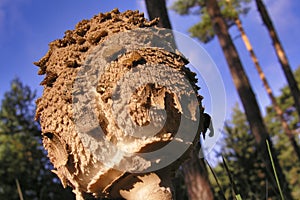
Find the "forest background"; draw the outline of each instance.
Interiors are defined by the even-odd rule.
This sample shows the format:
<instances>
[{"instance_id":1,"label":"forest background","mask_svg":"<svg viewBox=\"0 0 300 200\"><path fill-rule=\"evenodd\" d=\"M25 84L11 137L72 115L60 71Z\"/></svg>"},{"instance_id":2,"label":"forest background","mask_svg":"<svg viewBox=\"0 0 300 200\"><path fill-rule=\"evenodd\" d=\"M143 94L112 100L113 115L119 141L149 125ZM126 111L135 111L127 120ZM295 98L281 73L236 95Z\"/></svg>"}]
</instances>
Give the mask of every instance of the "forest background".
<instances>
[{"instance_id":1,"label":"forest background","mask_svg":"<svg viewBox=\"0 0 300 200\"><path fill-rule=\"evenodd\" d=\"M124 1L92 1L88 3L78 1L50 2L28 1L18 0L13 2L4 0L0 2L0 56L1 60L0 89L1 106L0 115L0 199L18 199L17 187L18 183L27 199L38 199L73 198L69 190L62 190L59 182L50 171L51 166L41 148L38 124L33 121L34 111L34 102L41 93L42 89L39 85L43 78L36 75L37 69L32 63L43 56L48 47L48 43L57 38L61 38L65 30L72 29L79 20L91 18L96 13L105 12L117 7L122 11L129 9L142 11L147 15L147 10L144 1L129 1L125 5ZM221 48L216 38L206 44L199 42L213 59L221 74L226 92L226 121L218 147L212 156L207 157L208 162L213 164L215 172L223 188L218 187L214 178L210 178L216 200L225 195L227 199L234 198L232 191L232 185L222 163L220 163L220 152L226 158L237 189L244 199L260 199L267 196L279 199L279 192L274 182L268 182L264 169L264 162L257 158L254 139L252 135L240 101L232 80ZM294 199L298 199L300 194L297 190L300 186L300 164L279 121L276 117L274 110L240 36L239 32L234 25L230 30L230 34L234 41L258 102L276 151L274 153L279 159ZM288 123L290 129L294 130L297 144L299 145L298 118L290 92L273 49L272 43L257 11L254 1L248 4L249 10L248 14L240 16L244 27L258 57L260 63L279 104L284 112L284 117ZM296 79L300 82L300 70L297 70L300 62L299 52L300 16L297 10L299 2L289 0L265 1L265 3L285 50ZM181 16L173 9L169 9L169 17L174 30L190 35L189 28L201 20L197 12ZM182 184L183 198L187 198L186 184ZM167 7L171 8L176 2L177 1L167 1Z\"/></svg>"}]
</instances>

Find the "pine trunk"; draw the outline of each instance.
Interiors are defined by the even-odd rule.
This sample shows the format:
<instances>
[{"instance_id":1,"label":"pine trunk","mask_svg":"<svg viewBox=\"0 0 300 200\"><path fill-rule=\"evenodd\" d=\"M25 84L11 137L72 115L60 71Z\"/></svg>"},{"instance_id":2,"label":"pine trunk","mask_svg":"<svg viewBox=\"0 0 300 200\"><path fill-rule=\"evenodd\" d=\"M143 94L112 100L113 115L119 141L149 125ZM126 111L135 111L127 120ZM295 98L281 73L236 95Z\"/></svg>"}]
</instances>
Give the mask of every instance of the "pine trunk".
<instances>
[{"instance_id":1,"label":"pine trunk","mask_svg":"<svg viewBox=\"0 0 300 200\"><path fill-rule=\"evenodd\" d=\"M293 97L294 98L295 106L297 110L299 118L300 118L300 92L296 81L292 71L288 60L285 52L282 46L278 36L274 27L271 19L262 1L263 0L256 0L256 4L259 12L263 21L263 22L268 30L270 36L272 40L275 51L282 68L283 71L285 75Z\"/></svg>"},{"instance_id":2,"label":"pine trunk","mask_svg":"<svg viewBox=\"0 0 300 200\"><path fill-rule=\"evenodd\" d=\"M293 131L289 128L287 121L285 120L283 111L278 104L270 86L262 69L258 61L258 59L246 34L243 28L241 21L238 18L234 21L237 26L241 34L242 39L246 47L246 48L249 52L252 60L261 79L269 97L271 101L277 116L280 121L285 133L289 139L290 142L293 147L296 154L299 160L300 160L300 149L295 139Z\"/></svg>"},{"instance_id":3,"label":"pine trunk","mask_svg":"<svg viewBox=\"0 0 300 200\"><path fill-rule=\"evenodd\" d=\"M265 161L267 174L270 178L273 177L272 166L270 160L268 156L266 144L267 139L271 145L272 152L275 152L272 145L265 125L262 118L256 98L253 91L251 87L247 76L244 70L238 54L236 49L229 34L227 25L221 15L220 9L216 0L206 0L206 7L209 14L211 18L215 32L218 38L228 64L233 80L242 103L245 111L246 116L250 126L251 131L254 136L255 140L257 144L258 150ZM286 180L277 158L275 154L273 154L274 158L274 162L279 177L279 181L283 189L285 195L287 199L292 199L288 186L288 182Z\"/></svg>"},{"instance_id":4,"label":"pine trunk","mask_svg":"<svg viewBox=\"0 0 300 200\"><path fill-rule=\"evenodd\" d=\"M207 169L203 158L199 159L195 151L194 150L193 154L189 160L185 162L182 166L182 171L183 169L185 183L186 183L189 200L210 200L214 199L214 197L209 182Z\"/></svg>"},{"instance_id":5,"label":"pine trunk","mask_svg":"<svg viewBox=\"0 0 300 200\"><path fill-rule=\"evenodd\" d=\"M162 28L172 29L171 24L169 19L167 10L166 5L166 1L164 0L145 0L148 14L149 15L149 19L152 20L156 18L159 18L158 27L164 27Z\"/></svg>"}]
</instances>

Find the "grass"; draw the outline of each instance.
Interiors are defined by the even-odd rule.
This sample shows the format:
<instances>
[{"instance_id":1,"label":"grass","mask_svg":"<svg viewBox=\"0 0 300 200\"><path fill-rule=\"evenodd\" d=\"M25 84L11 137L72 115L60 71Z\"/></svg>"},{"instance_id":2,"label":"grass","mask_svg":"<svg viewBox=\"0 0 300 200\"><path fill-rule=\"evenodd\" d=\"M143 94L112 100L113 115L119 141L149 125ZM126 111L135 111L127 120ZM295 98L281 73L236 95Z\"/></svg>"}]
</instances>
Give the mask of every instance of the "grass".
<instances>
[{"instance_id":1,"label":"grass","mask_svg":"<svg viewBox=\"0 0 300 200\"><path fill-rule=\"evenodd\" d=\"M19 183L18 179L15 179L18 193L19 197L20 200L24 200L22 191Z\"/></svg>"},{"instance_id":2,"label":"grass","mask_svg":"<svg viewBox=\"0 0 300 200\"><path fill-rule=\"evenodd\" d=\"M230 182L232 191L234 195L236 200L242 200L242 198L237 189L235 184L231 173L227 164L226 160L224 156L222 156L222 159L224 167ZM278 189L280 194L281 200L285 200L279 181L275 166L273 159L272 154L270 147L269 141L267 139L266 142L268 152L272 166L273 171ZM223 199L226 200L225 193L218 179L216 174L210 164L209 164L206 159L205 161L207 165L210 169L218 187L219 187Z\"/></svg>"},{"instance_id":3,"label":"grass","mask_svg":"<svg viewBox=\"0 0 300 200\"><path fill-rule=\"evenodd\" d=\"M238 200L242 200L242 198L238 191L233 179L230 171L227 164L226 160L222 154L222 158L223 164L224 166L230 181L231 187L236 199Z\"/></svg>"},{"instance_id":4,"label":"grass","mask_svg":"<svg viewBox=\"0 0 300 200\"><path fill-rule=\"evenodd\" d=\"M272 166L274 174L276 181L280 194L282 200L284 200L284 198L282 190L280 185L279 182L277 174L275 167L274 161L273 160L272 153L270 149L269 141L267 140L266 139L266 143L267 145L268 151Z\"/></svg>"},{"instance_id":5,"label":"grass","mask_svg":"<svg viewBox=\"0 0 300 200\"><path fill-rule=\"evenodd\" d=\"M210 169L210 170L212 173L217 185L219 188L221 193L220 193L222 196L223 200L226 200L225 194L223 189L219 182L219 181L216 174L211 166L208 162L209 161L205 160L206 163Z\"/></svg>"},{"instance_id":6,"label":"grass","mask_svg":"<svg viewBox=\"0 0 300 200\"><path fill-rule=\"evenodd\" d=\"M230 171L226 162L225 158L222 155L223 163L223 164L227 173L227 175L229 178L231 185L232 190L236 199L237 200L242 200L242 198L240 194L238 192L234 182ZM222 194L222 199L226 200L225 193L220 183L219 182L219 181L216 174L211 166L207 161L206 159L205 161L206 163L210 169L218 187L219 187L220 191L221 196Z\"/></svg>"}]
</instances>

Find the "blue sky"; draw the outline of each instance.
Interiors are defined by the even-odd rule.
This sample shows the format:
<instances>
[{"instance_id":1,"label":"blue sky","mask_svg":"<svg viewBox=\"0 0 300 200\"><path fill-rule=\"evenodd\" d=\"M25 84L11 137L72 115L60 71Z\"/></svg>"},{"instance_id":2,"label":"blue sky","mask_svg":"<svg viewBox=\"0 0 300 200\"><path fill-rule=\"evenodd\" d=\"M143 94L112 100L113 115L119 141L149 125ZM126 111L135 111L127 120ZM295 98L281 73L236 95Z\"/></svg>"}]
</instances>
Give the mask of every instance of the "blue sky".
<instances>
[{"instance_id":1,"label":"blue sky","mask_svg":"<svg viewBox=\"0 0 300 200\"><path fill-rule=\"evenodd\" d=\"M19 77L24 83L37 90L40 96L43 88L38 84L42 81L43 77L37 75L38 68L32 64L37 61L48 51L48 43L58 38L62 38L65 31L69 29L73 29L77 22L83 19L88 19L100 12L106 12L118 7L121 12L130 9L135 10L139 10L146 13L145 5L143 0L133 0L129 1L121 0L91 0L87 1L77 0L51 0L46 1L34 0L0 0L0 67L1 71L0 76L0 98L2 98L5 91L9 89L10 81L15 77ZM297 10L300 5L300 1L290 0L266 0L265 2L275 25L281 41L288 56L292 68L295 69L300 65L300 56L299 52L300 44L300 14ZM243 24L261 64L270 84L277 96L279 93L279 89L284 86L286 82L271 45L271 41L254 4L252 4L250 13L242 19ZM199 43L208 53L217 65L223 80L227 98L226 103L227 116L229 116L232 106L239 100L228 69L227 65L218 42L215 38L212 42L206 45ZM266 95L262 84L246 50L240 38L236 38L234 41L237 46L241 58L262 110L270 101ZM170 11L170 18L174 29L184 34L188 34L187 30L190 26L198 21L199 16L180 16ZM238 36L237 30L234 26L230 31L233 37ZM169 7L173 0L168 0Z\"/></svg>"}]
</instances>

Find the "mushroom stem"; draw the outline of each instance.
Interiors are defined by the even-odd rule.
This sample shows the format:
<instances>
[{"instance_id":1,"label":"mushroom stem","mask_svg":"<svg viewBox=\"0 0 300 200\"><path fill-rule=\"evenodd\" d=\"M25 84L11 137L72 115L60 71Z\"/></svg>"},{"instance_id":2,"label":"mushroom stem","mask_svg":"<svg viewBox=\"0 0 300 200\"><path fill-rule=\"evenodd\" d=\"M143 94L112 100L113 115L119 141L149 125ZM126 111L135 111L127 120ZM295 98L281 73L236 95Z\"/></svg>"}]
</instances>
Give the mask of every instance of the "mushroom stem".
<instances>
[{"instance_id":1,"label":"mushroom stem","mask_svg":"<svg viewBox=\"0 0 300 200\"><path fill-rule=\"evenodd\" d=\"M172 200L172 185L170 180L170 176L167 176L163 178L163 182L162 179L155 173L151 173L146 175L138 176L139 181L134 184L132 189L126 190L121 190L120 193L122 197L128 200L144 199L151 200L158 200L156 199L165 200Z\"/></svg>"}]
</instances>

